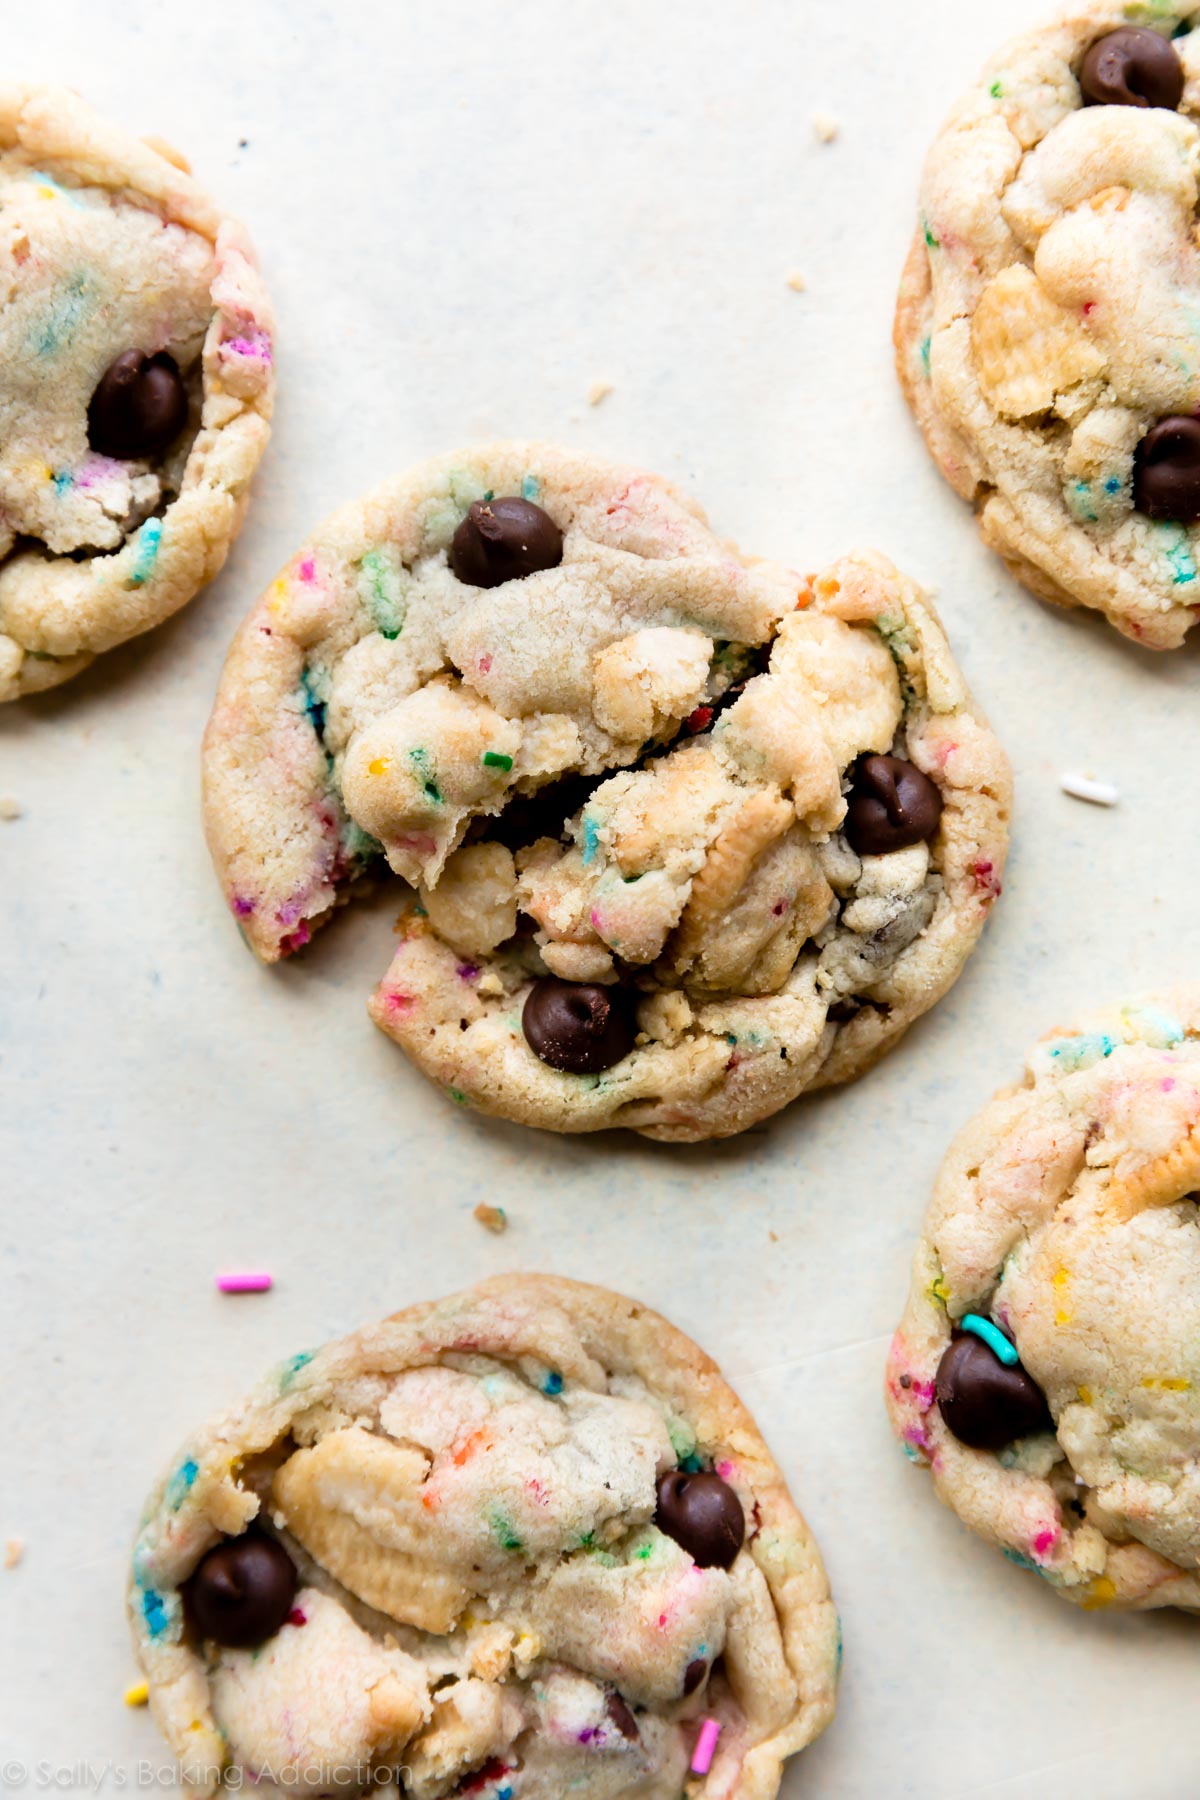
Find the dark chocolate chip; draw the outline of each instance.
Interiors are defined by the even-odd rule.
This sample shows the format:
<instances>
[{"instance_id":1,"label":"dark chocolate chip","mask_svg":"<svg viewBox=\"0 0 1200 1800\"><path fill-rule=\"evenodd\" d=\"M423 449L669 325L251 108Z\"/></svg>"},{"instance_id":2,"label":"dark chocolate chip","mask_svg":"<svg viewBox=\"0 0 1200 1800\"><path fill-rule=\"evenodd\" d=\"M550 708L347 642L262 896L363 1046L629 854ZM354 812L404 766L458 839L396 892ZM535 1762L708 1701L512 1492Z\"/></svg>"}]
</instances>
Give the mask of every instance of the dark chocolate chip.
<instances>
[{"instance_id":1,"label":"dark chocolate chip","mask_svg":"<svg viewBox=\"0 0 1200 1800\"><path fill-rule=\"evenodd\" d=\"M95 452L119 460L136 460L152 457L166 450L183 429L188 417L187 393L176 360L166 351L151 356L135 348L119 355L103 375L92 396L87 415L89 444Z\"/></svg>"},{"instance_id":2,"label":"dark chocolate chip","mask_svg":"<svg viewBox=\"0 0 1200 1800\"><path fill-rule=\"evenodd\" d=\"M566 776L543 787L531 795L515 795L496 819L486 823L486 837L514 851L532 844L540 837L561 837L566 820L581 810L602 777Z\"/></svg>"},{"instance_id":3,"label":"dark chocolate chip","mask_svg":"<svg viewBox=\"0 0 1200 1800\"><path fill-rule=\"evenodd\" d=\"M1200 518L1200 419L1187 415L1170 415L1158 421L1141 440L1134 458L1133 498L1136 509L1154 520L1191 524Z\"/></svg>"},{"instance_id":4,"label":"dark chocolate chip","mask_svg":"<svg viewBox=\"0 0 1200 1800\"><path fill-rule=\"evenodd\" d=\"M658 1481L655 1525L687 1550L700 1567L731 1567L745 1538L745 1520L741 1504L734 1490L715 1472L705 1471L691 1473L678 1469L664 1474Z\"/></svg>"},{"instance_id":5,"label":"dark chocolate chip","mask_svg":"<svg viewBox=\"0 0 1200 1800\"><path fill-rule=\"evenodd\" d=\"M633 1047L635 1033L633 997L620 987L575 983L548 976L535 983L525 1001L522 1017L523 1032L531 1049L544 1062L557 1069L577 1074L602 1072L620 1062Z\"/></svg>"},{"instance_id":6,"label":"dark chocolate chip","mask_svg":"<svg viewBox=\"0 0 1200 1800\"><path fill-rule=\"evenodd\" d=\"M944 808L941 793L935 784L909 761L889 755L872 754L860 758L854 773L844 829L852 848L860 855L884 855L932 837Z\"/></svg>"},{"instance_id":7,"label":"dark chocolate chip","mask_svg":"<svg viewBox=\"0 0 1200 1800\"><path fill-rule=\"evenodd\" d=\"M1183 94L1185 79L1181 59L1171 42L1153 30L1126 26L1111 32L1093 43L1083 58L1079 78L1085 105L1119 105L1177 110Z\"/></svg>"},{"instance_id":8,"label":"dark chocolate chip","mask_svg":"<svg viewBox=\"0 0 1200 1800\"><path fill-rule=\"evenodd\" d=\"M225 1646L245 1649L260 1644L277 1632L291 1611L297 1584L296 1569L280 1543L260 1532L251 1531L217 1545L203 1557L185 1587L187 1609L198 1634Z\"/></svg>"},{"instance_id":9,"label":"dark chocolate chip","mask_svg":"<svg viewBox=\"0 0 1200 1800\"><path fill-rule=\"evenodd\" d=\"M685 1669L683 1685L683 1693L685 1697L695 1692L704 1682L708 1674L708 1665L706 1659L698 1658L690 1662Z\"/></svg>"},{"instance_id":10,"label":"dark chocolate chip","mask_svg":"<svg viewBox=\"0 0 1200 1800\"><path fill-rule=\"evenodd\" d=\"M450 567L460 582L487 589L558 565L562 558L563 539L561 530L540 506L516 496L472 503L452 539L449 555Z\"/></svg>"},{"instance_id":11,"label":"dark chocolate chip","mask_svg":"<svg viewBox=\"0 0 1200 1800\"><path fill-rule=\"evenodd\" d=\"M940 1360L936 1378L936 1399L946 1426L959 1441L973 1448L997 1451L1020 1437L1054 1428L1043 1392L1019 1363L1006 1367L987 1344L973 1334L956 1334Z\"/></svg>"},{"instance_id":12,"label":"dark chocolate chip","mask_svg":"<svg viewBox=\"0 0 1200 1800\"><path fill-rule=\"evenodd\" d=\"M641 1737L634 1715L620 1694L614 1692L609 1695L606 1702L606 1714L615 1727L625 1739L636 1742Z\"/></svg>"}]
</instances>

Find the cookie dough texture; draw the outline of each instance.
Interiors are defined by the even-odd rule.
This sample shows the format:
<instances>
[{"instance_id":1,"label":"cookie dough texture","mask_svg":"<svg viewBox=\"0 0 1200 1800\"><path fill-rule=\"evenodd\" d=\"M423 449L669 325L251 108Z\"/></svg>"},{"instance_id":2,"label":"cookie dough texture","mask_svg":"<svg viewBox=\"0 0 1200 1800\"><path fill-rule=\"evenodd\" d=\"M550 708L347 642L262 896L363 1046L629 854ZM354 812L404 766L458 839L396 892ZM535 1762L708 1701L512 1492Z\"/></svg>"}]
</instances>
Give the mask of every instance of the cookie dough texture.
<instances>
[{"instance_id":1,"label":"cookie dough texture","mask_svg":"<svg viewBox=\"0 0 1200 1800\"><path fill-rule=\"evenodd\" d=\"M389 1770L394 1789L417 1800L505 1791L515 1800L712 1797L767 1800L777 1792L783 1760L816 1737L833 1715L839 1626L818 1552L751 1418L702 1351L655 1313L605 1290L548 1277L510 1275L433 1305L417 1306L315 1353L292 1358L240 1405L192 1438L150 1500L138 1539L128 1605L154 1715L194 1791L207 1794L234 1771L261 1791L358 1793ZM255 1652L195 1641L179 1589L207 1549L253 1522L280 1537L301 1574L293 1618ZM656 1476L681 1464L715 1466L745 1508L746 1540L730 1570L702 1566L654 1525ZM723 1727L711 1774L687 1776L700 1721L711 1714Z\"/></svg>"},{"instance_id":2,"label":"cookie dough texture","mask_svg":"<svg viewBox=\"0 0 1200 1800\"><path fill-rule=\"evenodd\" d=\"M1007 761L966 690L929 601L880 556L853 556L810 582L777 565L749 561L713 535L697 507L660 479L548 445L501 444L429 464L337 514L300 551L252 612L232 649L205 739L207 837L231 908L251 946L268 961L299 948L370 867L387 863L417 890L400 921L401 945L371 1005L374 1018L456 1102L545 1128L577 1132L618 1124L677 1139L730 1134L771 1113L807 1088L858 1075L952 984L999 890L1007 838ZM546 975L633 988L639 1035L631 1053L601 1075L567 1074L538 1060L521 1034L521 1008L534 980ZM561 565L485 591L462 585L448 569L446 549L469 504L487 493L532 496L565 532ZM856 856L840 830L855 759L874 750L907 756L935 782L945 806L934 838L885 856ZM513 811L568 776L579 790L547 834L517 842L507 828Z\"/></svg>"},{"instance_id":3,"label":"cookie dough texture","mask_svg":"<svg viewBox=\"0 0 1200 1800\"><path fill-rule=\"evenodd\" d=\"M45 689L68 679L98 654L154 626L184 605L219 569L242 520L249 483L268 439L273 384L270 310L243 229L216 209L177 159L109 124L65 89L0 85L0 663L0 701ZM98 382L116 358L130 349L171 354L189 387L190 422L164 459L118 461L89 449L87 409Z\"/></svg>"},{"instance_id":4,"label":"cookie dough texture","mask_svg":"<svg viewBox=\"0 0 1200 1800\"><path fill-rule=\"evenodd\" d=\"M1193 984L1095 1013L1073 1028L1056 1030L1033 1048L1022 1083L1001 1092L957 1138L941 1171L915 1259L909 1304L891 1349L886 1398L894 1427L913 1460L930 1467L938 1494L967 1524L1083 1608L1200 1607L1200 986ZM1018 1441L997 1454L967 1448L948 1432L937 1407L933 1384L952 1326L967 1313L989 1317L1013 1337L1022 1365L1044 1391L1057 1430Z\"/></svg>"},{"instance_id":5,"label":"cookie dough texture","mask_svg":"<svg viewBox=\"0 0 1200 1800\"><path fill-rule=\"evenodd\" d=\"M935 459L950 484L975 507L983 537L1023 583L1045 600L1097 609L1125 634L1154 649L1176 648L1200 614L1200 527L1153 522L1132 508L1133 457L1141 437L1161 417L1200 409L1200 254L1195 235L1200 153L1200 6L1076 4L1055 23L1017 39L995 58L948 118L928 157L921 188L921 217L901 287L895 331L899 378ZM1077 74L1086 49L1107 32L1132 23L1172 36L1187 78L1180 110L1083 104Z\"/></svg>"}]
</instances>

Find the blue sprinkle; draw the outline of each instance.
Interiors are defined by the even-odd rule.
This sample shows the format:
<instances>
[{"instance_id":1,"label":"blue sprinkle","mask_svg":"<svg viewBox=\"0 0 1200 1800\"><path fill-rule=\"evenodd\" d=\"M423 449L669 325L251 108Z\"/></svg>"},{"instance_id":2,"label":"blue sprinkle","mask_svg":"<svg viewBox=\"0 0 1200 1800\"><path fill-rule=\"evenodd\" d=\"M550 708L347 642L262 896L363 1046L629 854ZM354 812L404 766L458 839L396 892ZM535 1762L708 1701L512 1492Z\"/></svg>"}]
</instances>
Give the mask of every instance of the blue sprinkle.
<instances>
[{"instance_id":1,"label":"blue sprinkle","mask_svg":"<svg viewBox=\"0 0 1200 1800\"><path fill-rule=\"evenodd\" d=\"M698 1473L704 1471L704 1464L702 1458L695 1452L679 1460L678 1468L685 1473Z\"/></svg>"},{"instance_id":2,"label":"blue sprinkle","mask_svg":"<svg viewBox=\"0 0 1200 1800\"><path fill-rule=\"evenodd\" d=\"M1120 478L1115 476L1110 476L1104 482L1105 491L1111 495L1119 492L1122 485Z\"/></svg>"},{"instance_id":3,"label":"blue sprinkle","mask_svg":"<svg viewBox=\"0 0 1200 1800\"><path fill-rule=\"evenodd\" d=\"M53 483L59 498L73 486L73 476L70 471L62 471L52 477Z\"/></svg>"},{"instance_id":4,"label":"blue sprinkle","mask_svg":"<svg viewBox=\"0 0 1200 1800\"><path fill-rule=\"evenodd\" d=\"M135 540L136 550L133 568L130 578L131 585L138 587L144 584L153 569L159 550L163 528L161 519L151 518L144 523Z\"/></svg>"},{"instance_id":5,"label":"blue sprinkle","mask_svg":"<svg viewBox=\"0 0 1200 1800\"><path fill-rule=\"evenodd\" d=\"M177 1513L195 1481L198 1473L198 1465L193 1459L187 1459L170 1479L166 1492L166 1500L172 1511Z\"/></svg>"},{"instance_id":6,"label":"blue sprinkle","mask_svg":"<svg viewBox=\"0 0 1200 1800\"><path fill-rule=\"evenodd\" d=\"M292 1357L285 1363L280 1382L280 1391L287 1391L295 1377L305 1366L313 1360L315 1352L302 1352Z\"/></svg>"},{"instance_id":7,"label":"blue sprinkle","mask_svg":"<svg viewBox=\"0 0 1200 1800\"><path fill-rule=\"evenodd\" d=\"M1007 1560L1019 1567L1026 1570L1040 1573L1038 1565L1029 1559L1012 1549L1004 1548L1002 1553Z\"/></svg>"},{"instance_id":8,"label":"blue sprinkle","mask_svg":"<svg viewBox=\"0 0 1200 1800\"><path fill-rule=\"evenodd\" d=\"M836 1615L837 1629L837 1642L835 1676L840 1674L843 1662L843 1654L844 1650L842 1625L840 1615Z\"/></svg>"},{"instance_id":9,"label":"blue sprinkle","mask_svg":"<svg viewBox=\"0 0 1200 1800\"><path fill-rule=\"evenodd\" d=\"M1073 1072L1083 1069L1110 1055L1117 1046L1116 1040L1106 1034L1096 1033L1061 1040L1049 1047L1047 1055Z\"/></svg>"},{"instance_id":10,"label":"blue sprinkle","mask_svg":"<svg viewBox=\"0 0 1200 1800\"><path fill-rule=\"evenodd\" d=\"M326 711L326 703L318 696L313 683L313 673L308 667L302 673L301 683L304 696L305 709L316 736L323 740L325 727Z\"/></svg>"},{"instance_id":11,"label":"blue sprinkle","mask_svg":"<svg viewBox=\"0 0 1200 1800\"><path fill-rule=\"evenodd\" d=\"M557 1396L563 1391L564 1379L561 1373L557 1371L550 1371L546 1376L541 1390L548 1396Z\"/></svg>"},{"instance_id":12,"label":"blue sprinkle","mask_svg":"<svg viewBox=\"0 0 1200 1800\"><path fill-rule=\"evenodd\" d=\"M976 1314L966 1314L960 1321L961 1328L984 1342L1004 1365L1011 1367L1018 1363L1018 1353L1011 1341L991 1321Z\"/></svg>"},{"instance_id":13,"label":"blue sprinkle","mask_svg":"<svg viewBox=\"0 0 1200 1800\"><path fill-rule=\"evenodd\" d=\"M599 827L596 821L588 815L584 816L584 837L583 862L586 867L595 859L598 847L598 837Z\"/></svg>"},{"instance_id":14,"label":"blue sprinkle","mask_svg":"<svg viewBox=\"0 0 1200 1800\"><path fill-rule=\"evenodd\" d=\"M166 1632L169 1622L166 1605L162 1595L153 1589L144 1589L142 1596L142 1611L148 1633L152 1639L157 1639Z\"/></svg>"}]
</instances>

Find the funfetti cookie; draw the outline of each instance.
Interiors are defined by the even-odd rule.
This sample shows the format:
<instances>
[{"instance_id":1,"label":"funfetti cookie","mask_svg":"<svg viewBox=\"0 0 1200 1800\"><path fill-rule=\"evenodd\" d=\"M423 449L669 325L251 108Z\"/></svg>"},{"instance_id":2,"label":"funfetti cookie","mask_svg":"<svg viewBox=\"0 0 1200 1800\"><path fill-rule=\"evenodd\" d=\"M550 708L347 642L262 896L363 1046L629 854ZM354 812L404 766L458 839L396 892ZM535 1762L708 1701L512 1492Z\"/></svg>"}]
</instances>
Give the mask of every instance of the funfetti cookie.
<instances>
[{"instance_id":1,"label":"funfetti cookie","mask_svg":"<svg viewBox=\"0 0 1200 1800\"><path fill-rule=\"evenodd\" d=\"M1010 784L1005 757L970 699L929 601L881 557L854 556L810 583L779 566L749 561L712 534L699 510L662 480L582 454L540 445L502 444L431 463L338 513L299 552L253 611L230 653L205 745L207 835L230 906L251 946L268 961L297 949L373 865L412 883L395 957L371 1004L374 1019L457 1104L563 1132L625 1124L659 1137L694 1139L737 1132L811 1087L859 1074L951 985L1000 890Z\"/></svg>"},{"instance_id":2,"label":"funfetti cookie","mask_svg":"<svg viewBox=\"0 0 1200 1800\"><path fill-rule=\"evenodd\" d=\"M1195 984L1111 1008L1044 1038L1029 1055L1023 1082L999 1094L955 1140L941 1172L915 1257L911 1295L889 1359L886 1397L894 1426L912 1460L931 1468L938 1494L968 1525L1083 1608L1200 1607L1200 990Z\"/></svg>"},{"instance_id":3,"label":"funfetti cookie","mask_svg":"<svg viewBox=\"0 0 1200 1800\"><path fill-rule=\"evenodd\" d=\"M143 142L100 118L73 94L53 87L0 87L0 702L58 685L102 652L154 626L184 605L219 570L242 519L250 481L268 438L273 386L271 314L245 235L200 190L175 152Z\"/></svg>"},{"instance_id":4,"label":"funfetti cookie","mask_svg":"<svg viewBox=\"0 0 1200 1800\"><path fill-rule=\"evenodd\" d=\"M1200 254L1195 231L1200 153L1200 5L1124 5L1092 0L1007 46L955 108L930 152L921 189L921 216L897 306L896 341L901 382L934 456L949 482L975 507L983 537L1032 591L1046 600L1098 609L1127 636L1156 649L1177 647L1200 614Z\"/></svg>"},{"instance_id":5,"label":"funfetti cookie","mask_svg":"<svg viewBox=\"0 0 1200 1800\"><path fill-rule=\"evenodd\" d=\"M296 1354L240 1404L191 1438L151 1497L137 1539L128 1610L154 1716L195 1793L252 1783L256 1792L356 1794L379 1787L421 1800L471 1794L483 1800L619 1800L772 1800L784 1760L820 1734L834 1713L839 1626L818 1551L752 1419L701 1349L655 1313L605 1290L545 1276L504 1276L437 1304L417 1306L313 1353Z\"/></svg>"}]
</instances>

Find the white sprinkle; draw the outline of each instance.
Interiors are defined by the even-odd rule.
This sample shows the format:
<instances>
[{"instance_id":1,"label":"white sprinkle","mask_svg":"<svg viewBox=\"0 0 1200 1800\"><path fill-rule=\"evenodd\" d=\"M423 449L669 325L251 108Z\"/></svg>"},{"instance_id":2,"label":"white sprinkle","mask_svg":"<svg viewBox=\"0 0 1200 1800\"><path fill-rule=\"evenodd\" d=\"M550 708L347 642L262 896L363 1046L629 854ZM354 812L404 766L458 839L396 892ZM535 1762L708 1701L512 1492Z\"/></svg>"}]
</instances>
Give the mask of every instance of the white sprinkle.
<instances>
[{"instance_id":1,"label":"white sprinkle","mask_svg":"<svg viewBox=\"0 0 1200 1800\"><path fill-rule=\"evenodd\" d=\"M787 274L786 281L788 288L797 293L804 293L807 289L807 283L800 271L793 269Z\"/></svg>"},{"instance_id":2,"label":"white sprinkle","mask_svg":"<svg viewBox=\"0 0 1200 1800\"><path fill-rule=\"evenodd\" d=\"M593 407L599 405L614 389L614 384L608 380L598 379L591 383L587 395L588 404Z\"/></svg>"},{"instance_id":3,"label":"white sprinkle","mask_svg":"<svg viewBox=\"0 0 1200 1800\"><path fill-rule=\"evenodd\" d=\"M831 115L824 112L818 112L813 117L812 123L815 134L819 141L823 143L831 143L839 134L839 122Z\"/></svg>"},{"instance_id":4,"label":"white sprinkle","mask_svg":"<svg viewBox=\"0 0 1200 1800\"><path fill-rule=\"evenodd\" d=\"M7 821L12 821L22 817L22 808L20 804L14 797L0 796L0 820Z\"/></svg>"},{"instance_id":5,"label":"white sprinkle","mask_svg":"<svg viewBox=\"0 0 1200 1800\"><path fill-rule=\"evenodd\" d=\"M1061 778L1061 789L1068 795L1100 806L1111 807L1117 805L1119 800L1119 790L1115 785L1076 773L1064 773Z\"/></svg>"}]
</instances>

